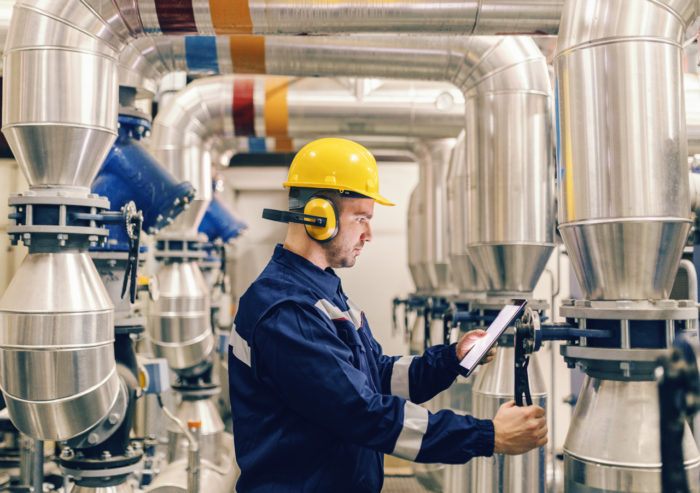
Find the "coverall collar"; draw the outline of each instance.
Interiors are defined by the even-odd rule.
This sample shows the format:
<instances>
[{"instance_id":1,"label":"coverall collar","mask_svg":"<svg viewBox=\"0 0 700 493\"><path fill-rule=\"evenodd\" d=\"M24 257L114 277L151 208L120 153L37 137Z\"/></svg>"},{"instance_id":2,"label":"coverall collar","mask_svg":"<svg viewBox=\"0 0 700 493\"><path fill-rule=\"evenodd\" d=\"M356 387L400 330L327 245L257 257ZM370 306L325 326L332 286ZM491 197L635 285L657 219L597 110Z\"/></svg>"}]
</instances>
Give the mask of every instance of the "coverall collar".
<instances>
[{"instance_id":1,"label":"coverall collar","mask_svg":"<svg viewBox=\"0 0 700 493\"><path fill-rule=\"evenodd\" d=\"M309 279L309 281L319 286L324 292L333 294L342 292L340 288L341 279L335 273L333 269L329 267L324 270L303 257L291 251L284 248L282 244L277 244L274 251L272 259L285 265L290 267Z\"/></svg>"}]
</instances>

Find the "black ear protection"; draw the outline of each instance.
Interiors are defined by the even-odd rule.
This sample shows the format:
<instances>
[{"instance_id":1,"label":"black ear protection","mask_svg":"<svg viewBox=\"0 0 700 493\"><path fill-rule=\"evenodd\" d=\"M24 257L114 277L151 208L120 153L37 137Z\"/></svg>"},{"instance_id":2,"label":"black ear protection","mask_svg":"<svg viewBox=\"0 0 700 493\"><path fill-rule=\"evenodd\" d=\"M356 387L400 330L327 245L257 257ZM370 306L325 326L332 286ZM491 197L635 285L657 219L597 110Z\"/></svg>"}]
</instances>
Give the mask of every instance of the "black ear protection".
<instances>
[{"instance_id":1,"label":"black ear protection","mask_svg":"<svg viewBox=\"0 0 700 493\"><path fill-rule=\"evenodd\" d=\"M308 236L317 241L322 242L330 241L337 235L338 229L338 216L335 207L331 201L323 197L313 195L305 204L302 212L283 211L270 209L264 209L262 215L264 219L288 223L290 222L304 224Z\"/></svg>"}]
</instances>

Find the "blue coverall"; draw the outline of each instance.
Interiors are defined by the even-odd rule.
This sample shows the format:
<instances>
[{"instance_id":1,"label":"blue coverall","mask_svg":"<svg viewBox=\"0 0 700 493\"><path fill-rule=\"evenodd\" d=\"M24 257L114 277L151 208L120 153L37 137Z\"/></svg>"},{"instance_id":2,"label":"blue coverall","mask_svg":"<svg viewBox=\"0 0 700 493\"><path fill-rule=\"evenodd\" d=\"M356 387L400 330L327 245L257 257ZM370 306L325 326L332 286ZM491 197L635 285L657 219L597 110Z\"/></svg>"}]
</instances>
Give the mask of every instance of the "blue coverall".
<instances>
[{"instance_id":1,"label":"blue coverall","mask_svg":"<svg viewBox=\"0 0 700 493\"><path fill-rule=\"evenodd\" d=\"M278 245L266 268L241 298L231 334L229 352L229 383L236 456L242 473L236 486L239 493L328 492L380 492L383 482L383 454L391 454L418 462L464 463L475 456L493 455L494 439L493 423L445 410L432 414L419 405L449 387L460 371L454 345L432 346L420 357L390 357L382 354L381 346L373 339L366 317L344 294L340 280L330 268L323 270L304 258Z\"/></svg>"}]
</instances>

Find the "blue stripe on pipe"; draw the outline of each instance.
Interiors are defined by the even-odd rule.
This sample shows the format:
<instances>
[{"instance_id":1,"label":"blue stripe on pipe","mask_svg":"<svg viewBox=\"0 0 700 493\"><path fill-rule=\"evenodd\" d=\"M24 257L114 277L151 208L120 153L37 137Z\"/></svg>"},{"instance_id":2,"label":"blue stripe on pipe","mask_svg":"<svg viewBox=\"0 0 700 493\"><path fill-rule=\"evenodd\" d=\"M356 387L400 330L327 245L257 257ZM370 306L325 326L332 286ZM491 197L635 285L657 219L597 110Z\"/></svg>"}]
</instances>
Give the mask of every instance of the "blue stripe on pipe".
<instances>
[{"instance_id":1,"label":"blue stripe on pipe","mask_svg":"<svg viewBox=\"0 0 700 493\"><path fill-rule=\"evenodd\" d=\"M267 152L266 145L266 139L262 137L248 137L248 149L250 153L263 153Z\"/></svg>"},{"instance_id":2,"label":"blue stripe on pipe","mask_svg":"<svg viewBox=\"0 0 700 493\"><path fill-rule=\"evenodd\" d=\"M185 53L187 65L189 70L195 72L210 72L219 73L219 68L215 36L187 36L185 39Z\"/></svg>"}]
</instances>

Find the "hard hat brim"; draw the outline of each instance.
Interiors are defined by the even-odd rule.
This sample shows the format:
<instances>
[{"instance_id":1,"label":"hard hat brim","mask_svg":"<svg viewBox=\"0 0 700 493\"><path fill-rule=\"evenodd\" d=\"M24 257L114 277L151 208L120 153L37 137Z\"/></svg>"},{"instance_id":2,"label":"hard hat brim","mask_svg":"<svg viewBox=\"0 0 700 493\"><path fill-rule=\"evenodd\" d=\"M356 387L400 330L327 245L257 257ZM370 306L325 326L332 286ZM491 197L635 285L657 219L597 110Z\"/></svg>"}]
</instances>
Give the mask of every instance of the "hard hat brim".
<instances>
[{"instance_id":1,"label":"hard hat brim","mask_svg":"<svg viewBox=\"0 0 700 493\"><path fill-rule=\"evenodd\" d=\"M345 187L335 187L324 184L302 183L297 183L285 182L282 187L289 188L307 188L328 189L337 190L341 192L346 191L350 191L373 199L379 204L387 206L394 206L395 204L377 193L364 192L353 188Z\"/></svg>"}]
</instances>

